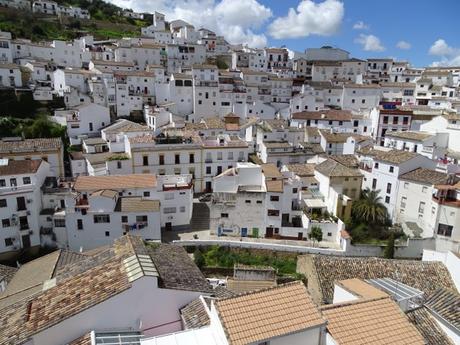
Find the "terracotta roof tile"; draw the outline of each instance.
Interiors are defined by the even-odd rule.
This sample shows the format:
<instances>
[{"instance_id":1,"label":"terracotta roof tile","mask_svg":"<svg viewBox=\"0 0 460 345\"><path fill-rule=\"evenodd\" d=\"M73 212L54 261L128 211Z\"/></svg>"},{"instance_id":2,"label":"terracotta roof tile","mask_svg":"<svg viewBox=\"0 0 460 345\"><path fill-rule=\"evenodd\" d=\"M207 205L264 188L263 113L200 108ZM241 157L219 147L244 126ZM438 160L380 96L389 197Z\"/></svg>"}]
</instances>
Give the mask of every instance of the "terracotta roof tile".
<instances>
[{"instance_id":1,"label":"terracotta roof tile","mask_svg":"<svg viewBox=\"0 0 460 345\"><path fill-rule=\"evenodd\" d=\"M424 168L418 168L408 172L400 176L400 179L403 180L433 184L432 185L446 184L448 178L447 174L443 173L437 171Z\"/></svg>"},{"instance_id":2,"label":"terracotta roof tile","mask_svg":"<svg viewBox=\"0 0 460 345\"><path fill-rule=\"evenodd\" d=\"M8 160L8 163L5 165L0 165L0 176L11 175L33 174L38 170L43 160Z\"/></svg>"},{"instance_id":3,"label":"terracotta roof tile","mask_svg":"<svg viewBox=\"0 0 460 345\"><path fill-rule=\"evenodd\" d=\"M423 338L414 326L410 323L397 304L389 298L381 298L372 300L359 300L354 302L335 305L325 306L321 308L324 316L327 320L327 329L337 343L343 345L363 345L367 344L380 345L424 345L425 343Z\"/></svg>"},{"instance_id":4,"label":"terracotta roof tile","mask_svg":"<svg viewBox=\"0 0 460 345\"><path fill-rule=\"evenodd\" d=\"M230 344L235 345L254 343L295 332L301 331L309 328L324 325L325 321L308 294L306 288L302 282L297 281L269 289L216 301L215 305Z\"/></svg>"},{"instance_id":5,"label":"terracotta roof tile","mask_svg":"<svg viewBox=\"0 0 460 345\"><path fill-rule=\"evenodd\" d=\"M369 299L378 298L388 297L389 295L382 291L358 278L354 278L350 279L342 280L336 283L338 285L350 292L358 297Z\"/></svg>"},{"instance_id":6,"label":"terracotta roof tile","mask_svg":"<svg viewBox=\"0 0 460 345\"><path fill-rule=\"evenodd\" d=\"M156 188L157 182L155 175L151 174L131 174L129 175L118 175L96 176L78 176L74 185L74 189L78 191L94 191L104 189L112 189L116 190L134 188Z\"/></svg>"},{"instance_id":7,"label":"terracotta roof tile","mask_svg":"<svg viewBox=\"0 0 460 345\"><path fill-rule=\"evenodd\" d=\"M292 114L292 119L301 120L316 120L347 121L351 121L352 117L351 111L345 110L339 110L325 109L327 110L313 111L309 111L297 112Z\"/></svg>"},{"instance_id":8,"label":"terracotta roof tile","mask_svg":"<svg viewBox=\"0 0 460 345\"><path fill-rule=\"evenodd\" d=\"M23 140L5 141L5 139L0 141L0 153L39 152L43 152L54 151L58 150L62 148L63 144L60 138L41 138L37 139L27 139Z\"/></svg>"},{"instance_id":9,"label":"terracotta roof tile","mask_svg":"<svg viewBox=\"0 0 460 345\"><path fill-rule=\"evenodd\" d=\"M142 197L122 197L118 199L118 201L114 211L119 212L158 212L160 209L160 201L158 200L143 199Z\"/></svg>"},{"instance_id":10,"label":"terracotta roof tile","mask_svg":"<svg viewBox=\"0 0 460 345\"><path fill-rule=\"evenodd\" d=\"M330 177L361 177L363 176L359 169L346 167L346 166L332 159L328 159L317 165L316 164L315 170L324 175Z\"/></svg>"}]
</instances>

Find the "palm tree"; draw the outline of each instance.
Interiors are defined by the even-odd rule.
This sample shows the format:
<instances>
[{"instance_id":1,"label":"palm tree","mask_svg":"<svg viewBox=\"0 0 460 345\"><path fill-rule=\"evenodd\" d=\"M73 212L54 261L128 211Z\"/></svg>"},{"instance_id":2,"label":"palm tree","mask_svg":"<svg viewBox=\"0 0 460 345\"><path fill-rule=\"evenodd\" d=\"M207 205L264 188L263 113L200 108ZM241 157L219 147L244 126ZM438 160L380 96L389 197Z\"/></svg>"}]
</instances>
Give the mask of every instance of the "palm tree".
<instances>
[{"instance_id":1,"label":"palm tree","mask_svg":"<svg viewBox=\"0 0 460 345\"><path fill-rule=\"evenodd\" d=\"M367 188L361 192L360 198L353 203L352 214L354 218L362 222L369 223L367 224L381 225L385 223L387 219L387 210L385 206L382 202L382 198L379 196L380 190L371 190Z\"/></svg>"}]
</instances>

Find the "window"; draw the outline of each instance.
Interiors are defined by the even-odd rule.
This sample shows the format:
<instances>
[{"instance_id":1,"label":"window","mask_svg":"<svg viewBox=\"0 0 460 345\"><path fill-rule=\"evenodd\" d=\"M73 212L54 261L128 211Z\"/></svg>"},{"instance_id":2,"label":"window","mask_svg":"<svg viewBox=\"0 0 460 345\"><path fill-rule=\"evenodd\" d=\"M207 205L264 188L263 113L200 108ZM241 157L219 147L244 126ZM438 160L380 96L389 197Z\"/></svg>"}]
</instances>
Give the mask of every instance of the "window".
<instances>
[{"instance_id":1,"label":"window","mask_svg":"<svg viewBox=\"0 0 460 345\"><path fill-rule=\"evenodd\" d=\"M394 167L392 166L389 167L389 172L392 173L394 172Z\"/></svg>"},{"instance_id":2,"label":"window","mask_svg":"<svg viewBox=\"0 0 460 345\"><path fill-rule=\"evenodd\" d=\"M391 183L387 183L386 193L389 194L391 193L391 189L392 187Z\"/></svg>"},{"instance_id":3,"label":"window","mask_svg":"<svg viewBox=\"0 0 460 345\"><path fill-rule=\"evenodd\" d=\"M374 162L374 168L377 169L378 169L379 165L380 164L376 162L375 164Z\"/></svg>"},{"instance_id":4,"label":"window","mask_svg":"<svg viewBox=\"0 0 460 345\"><path fill-rule=\"evenodd\" d=\"M425 206L425 202L421 202L420 201L419 206L418 212L422 214L424 213Z\"/></svg>"},{"instance_id":5,"label":"window","mask_svg":"<svg viewBox=\"0 0 460 345\"><path fill-rule=\"evenodd\" d=\"M11 223L10 225L10 219L8 218L4 218L6 219L2 219L2 227L10 227Z\"/></svg>"},{"instance_id":6,"label":"window","mask_svg":"<svg viewBox=\"0 0 460 345\"><path fill-rule=\"evenodd\" d=\"M389 204L390 202L390 198L391 197L387 196L385 198L385 203Z\"/></svg>"},{"instance_id":7,"label":"window","mask_svg":"<svg viewBox=\"0 0 460 345\"><path fill-rule=\"evenodd\" d=\"M164 161L164 155L159 155L159 165L164 165L165 164Z\"/></svg>"},{"instance_id":8,"label":"window","mask_svg":"<svg viewBox=\"0 0 460 345\"><path fill-rule=\"evenodd\" d=\"M179 154L175 154L175 164L180 164L180 155Z\"/></svg>"},{"instance_id":9,"label":"window","mask_svg":"<svg viewBox=\"0 0 460 345\"><path fill-rule=\"evenodd\" d=\"M99 215L93 215L94 223L110 223L110 216L108 215L103 214Z\"/></svg>"},{"instance_id":10,"label":"window","mask_svg":"<svg viewBox=\"0 0 460 345\"><path fill-rule=\"evenodd\" d=\"M83 223L82 219L77 219L77 229L79 230L83 230Z\"/></svg>"},{"instance_id":11,"label":"window","mask_svg":"<svg viewBox=\"0 0 460 345\"><path fill-rule=\"evenodd\" d=\"M194 163L195 159L194 161L194 155L195 154L191 153L189 155L189 163Z\"/></svg>"},{"instance_id":12,"label":"window","mask_svg":"<svg viewBox=\"0 0 460 345\"><path fill-rule=\"evenodd\" d=\"M277 210L270 210L270 208L267 212L268 216L279 216L279 212L281 211Z\"/></svg>"},{"instance_id":13,"label":"window","mask_svg":"<svg viewBox=\"0 0 460 345\"><path fill-rule=\"evenodd\" d=\"M428 187L424 186L422 188L422 193L427 193L428 189Z\"/></svg>"},{"instance_id":14,"label":"window","mask_svg":"<svg viewBox=\"0 0 460 345\"><path fill-rule=\"evenodd\" d=\"M217 152L217 160L222 160L222 152Z\"/></svg>"},{"instance_id":15,"label":"window","mask_svg":"<svg viewBox=\"0 0 460 345\"><path fill-rule=\"evenodd\" d=\"M54 226L57 227L64 227L66 226L65 221L65 219L54 219Z\"/></svg>"},{"instance_id":16,"label":"window","mask_svg":"<svg viewBox=\"0 0 460 345\"><path fill-rule=\"evenodd\" d=\"M299 191L298 190L297 188L293 188L292 191L293 194L295 194Z\"/></svg>"},{"instance_id":17,"label":"window","mask_svg":"<svg viewBox=\"0 0 460 345\"><path fill-rule=\"evenodd\" d=\"M372 181L372 189L375 189L377 184L377 179L374 178Z\"/></svg>"},{"instance_id":18,"label":"window","mask_svg":"<svg viewBox=\"0 0 460 345\"><path fill-rule=\"evenodd\" d=\"M13 246L13 238L5 238L4 243L5 241L5 246Z\"/></svg>"},{"instance_id":19,"label":"window","mask_svg":"<svg viewBox=\"0 0 460 345\"><path fill-rule=\"evenodd\" d=\"M279 196L271 195L270 197L270 201L279 201Z\"/></svg>"},{"instance_id":20,"label":"window","mask_svg":"<svg viewBox=\"0 0 460 345\"><path fill-rule=\"evenodd\" d=\"M165 200L173 200L174 198L174 193L169 193L165 194Z\"/></svg>"},{"instance_id":21,"label":"window","mask_svg":"<svg viewBox=\"0 0 460 345\"><path fill-rule=\"evenodd\" d=\"M148 156L143 156L143 166L148 166L149 164Z\"/></svg>"},{"instance_id":22,"label":"window","mask_svg":"<svg viewBox=\"0 0 460 345\"><path fill-rule=\"evenodd\" d=\"M17 209L18 211L22 211L27 209L26 206L26 202L25 197L18 197L16 198L17 200Z\"/></svg>"},{"instance_id":23,"label":"window","mask_svg":"<svg viewBox=\"0 0 460 345\"><path fill-rule=\"evenodd\" d=\"M110 237L110 232L108 231L106 231L105 234L106 237Z\"/></svg>"},{"instance_id":24,"label":"window","mask_svg":"<svg viewBox=\"0 0 460 345\"><path fill-rule=\"evenodd\" d=\"M0 187L5 187L6 186L6 182L5 179L0 179Z\"/></svg>"},{"instance_id":25,"label":"window","mask_svg":"<svg viewBox=\"0 0 460 345\"><path fill-rule=\"evenodd\" d=\"M0 199L0 207L7 207L7 200L5 199Z\"/></svg>"},{"instance_id":26,"label":"window","mask_svg":"<svg viewBox=\"0 0 460 345\"><path fill-rule=\"evenodd\" d=\"M24 185L31 184L31 178L29 177L23 177L23 183Z\"/></svg>"},{"instance_id":27,"label":"window","mask_svg":"<svg viewBox=\"0 0 460 345\"><path fill-rule=\"evenodd\" d=\"M448 237L451 237L452 235L453 226L452 225L440 224L442 223L438 224L438 229L437 234L440 235Z\"/></svg>"},{"instance_id":28,"label":"window","mask_svg":"<svg viewBox=\"0 0 460 345\"><path fill-rule=\"evenodd\" d=\"M251 200L245 200L246 205L247 204L251 204Z\"/></svg>"},{"instance_id":29,"label":"window","mask_svg":"<svg viewBox=\"0 0 460 345\"><path fill-rule=\"evenodd\" d=\"M122 164L121 161L117 161L117 169L121 169L122 168Z\"/></svg>"},{"instance_id":30,"label":"window","mask_svg":"<svg viewBox=\"0 0 460 345\"><path fill-rule=\"evenodd\" d=\"M17 186L17 182L16 178L11 178L10 181L10 185L13 186Z\"/></svg>"},{"instance_id":31,"label":"window","mask_svg":"<svg viewBox=\"0 0 460 345\"><path fill-rule=\"evenodd\" d=\"M150 197L150 192L148 191L144 191L143 194L144 197Z\"/></svg>"},{"instance_id":32,"label":"window","mask_svg":"<svg viewBox=\"0 0 460 345\"><path fill-rule=\"evenodd\" d=\"M221 218L228 218L229 217L228 213L221 213Z\"/></svg>"},{"instance_id":33,"label":"window","mask_svg":"<svg viewBox=\"0 0 460 345\"><path fill-rule=\"evenodd\" d=\"M257 200L256 203L258 204L262 204L262 201L261 200Z\"/></svg>"},{"instance_id":34,"label":"window","mask_svg":"<svg viewBox=\"0 0 460 345\"><path fill-rule=\"evenodd\" d=\"M206 174L209 175L211 174L211 166L207 166L206 169Z\"/></svg>"},{"instance_id":35,"label":"window","mask_svg":"<svg viewBox=\"0 0 460 345\"><path fill-rule=\"evenodd\" d=\"M121 216L121 222L124 223L128 223L128 216L124 215L126 216Z\"/></svg>"},{"instance_id":36,"label":"window","mask_svg":"<svg viewBox=\"0 0 460 345\"><path fill-rule=\"evenodd\" d=\"M401 203L400 207L403 209L406 207L407 197L402 197L401 199Z\"/></svg>"},{"instance_id":37,"label":"window","mask_svg":"<svg viewBox=\"0 0 460 345\"><path fill-rule=\"evenodd\" d=\"M404 189L408 189L409 185L408 181L407 183L406 181L404 184Z\"/></svg>"},{"instance_id":38,"label":"window","mask_svg":"<svg viewBox=\"0 0 460 345\"><path fill-rule=\"evenodd\" d=\"M163 213L166 214L176 213L177 210L176 207L166 207L163 209Z\"/></svg>"},{"instance_id":39,"label":"window","mask_svg":"<svg viewBox=\"0 0 460 345\"><path fill-rule=\"evenodd\" d=\"M186 211L186 207L185 206L181 206L180 208L180 212L183 213Z\"/></svg>"}]
</instances>

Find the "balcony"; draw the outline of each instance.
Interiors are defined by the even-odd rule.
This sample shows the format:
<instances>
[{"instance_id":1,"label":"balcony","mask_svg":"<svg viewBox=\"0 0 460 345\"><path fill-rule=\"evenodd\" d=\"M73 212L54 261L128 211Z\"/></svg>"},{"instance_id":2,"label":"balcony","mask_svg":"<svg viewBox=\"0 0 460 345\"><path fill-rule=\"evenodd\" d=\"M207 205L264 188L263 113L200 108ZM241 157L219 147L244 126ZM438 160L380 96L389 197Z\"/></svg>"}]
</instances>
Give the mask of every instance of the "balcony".
<instances>
[{"instance_id":1,"label":"balcony","mask_svg":"<svg viewBox=\"0 0 460 345\"><path fill-rule=\"evenodd\" d=\"M25 230L29 230L30 228L29 224L27 223L20 223L20 225L19 226L21 231Z\"/></svg>"},{"instance_id":2,"label":"balcony","mask_svg":"<svg viewBox=\"0 0 460 345\"><path fill-rule=\"evenodd\" d=\"M447 196L439 196L439 194L435 195L433 195L432 200L437 203L441 205L449 206L453 207L460 208L460 200L459 200L455 197L449 195Z\"/></svg>"}]
</instances>

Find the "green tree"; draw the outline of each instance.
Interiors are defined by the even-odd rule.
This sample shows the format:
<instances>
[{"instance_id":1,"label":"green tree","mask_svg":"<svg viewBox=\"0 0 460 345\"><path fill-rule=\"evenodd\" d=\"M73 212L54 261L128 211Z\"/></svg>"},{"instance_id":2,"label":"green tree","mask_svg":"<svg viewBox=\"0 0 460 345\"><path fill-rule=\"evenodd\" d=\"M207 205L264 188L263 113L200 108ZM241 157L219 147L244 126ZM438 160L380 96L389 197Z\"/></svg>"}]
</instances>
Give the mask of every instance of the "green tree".
<instances>
[{"instance_id":1,"label":"green tree","mask_svg":"<svg viewBox=\"0 0 460 345\"><path fill-rule=\"evenodd\" d=\"M358 221L373 225L380 225L384 224L387 220L387 211L385 205L381 202L382 199L379 195L380 190L371 190L367 188L361 192L360 198L353 203L352 216Z\"/></svg>"},{"instance_id":2,"label":"green tree","mask_svg":"<svg viewBox=\"0 0 460 345\"><path fill-rule=\"evenodd\" d=\"M395 250L395 234L393 233L391 233L389 238L387 242L387 246L385 248L384 253L384 257L388 259L392 259L394 258Z\"/></svg>"},{"instance_id":3,"label":"green tree","mask_svg":"<svg viewBox=\"0 0 460 345\"><path fill-rule=\"evenodd\" d=\"M318 242L318 243L322 241L323 237L322 229L318 226L313 226L309 234L308 235L309 239L313 241L313 243Z\"/></svg>"},{"instance_id":4,"label":"green tree","mask_svg":"<svg viewBox=\"0 0 460 345\"><path fill-rule=\"evenodd\" d=\"M195 252L194 253L194 261L195 263L200 269L205 266L205 260L204 256L199 248L196 248Z\"/></svg>"}]
</instances>

